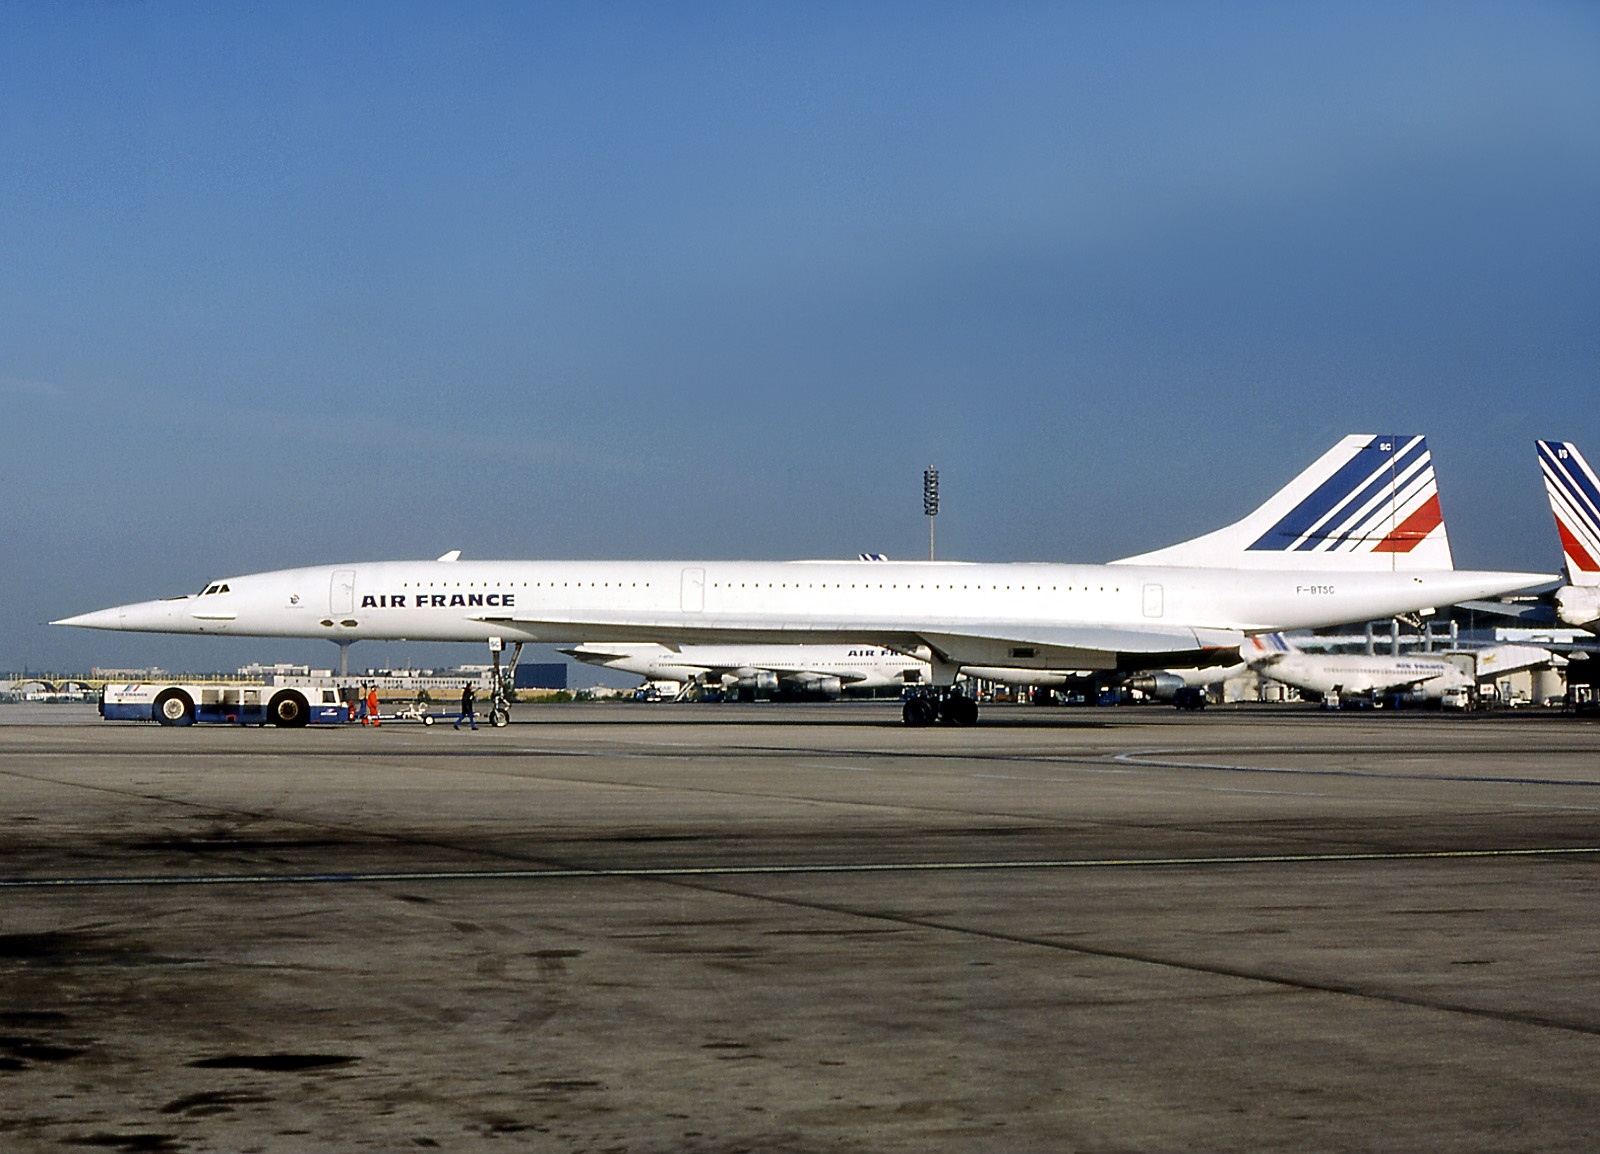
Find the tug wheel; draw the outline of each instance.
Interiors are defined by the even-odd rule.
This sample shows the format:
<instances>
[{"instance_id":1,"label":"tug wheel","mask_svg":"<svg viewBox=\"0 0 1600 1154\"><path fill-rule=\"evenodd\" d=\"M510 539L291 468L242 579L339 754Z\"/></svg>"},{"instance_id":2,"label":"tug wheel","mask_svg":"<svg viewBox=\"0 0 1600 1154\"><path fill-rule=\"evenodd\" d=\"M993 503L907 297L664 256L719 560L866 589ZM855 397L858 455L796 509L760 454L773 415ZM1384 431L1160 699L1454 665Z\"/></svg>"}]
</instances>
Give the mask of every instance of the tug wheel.
<instances>
[{"instance_id":1,"label":"tug wheel","mask_svg":"<svg viewBox=\"0 0 1600 1154\"><path fill-rule=\"evenodd\" d=\"M278 727L291 728L304 727L309 721L309 709L305 698L295 691L285 691L274 697L269 704L268 715L272 724Z\"/></svg>"},{"instance_id":2,"label":"tug wheel","mask_svg":"<svg viewBox=\"0 0 1600 1154\"><path fill-rule=\"evenodd\" d=\"M153 707L153 717L162 726L191 726L195 720L195 711L193 702L184 691L176 689L168 689L158 696Z\"/></svg>"}]
</instances>

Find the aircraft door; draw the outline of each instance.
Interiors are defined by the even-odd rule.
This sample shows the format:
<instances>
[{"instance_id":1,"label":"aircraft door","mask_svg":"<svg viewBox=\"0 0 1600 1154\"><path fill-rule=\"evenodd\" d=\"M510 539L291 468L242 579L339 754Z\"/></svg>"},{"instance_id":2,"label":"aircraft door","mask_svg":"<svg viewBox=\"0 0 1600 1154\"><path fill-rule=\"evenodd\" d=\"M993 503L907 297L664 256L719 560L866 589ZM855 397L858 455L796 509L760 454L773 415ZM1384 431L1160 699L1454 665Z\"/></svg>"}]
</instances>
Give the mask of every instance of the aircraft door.
<instances>
[{"instance_id":1,"label":"aircraft door","mask_svg":"<svg viewBox=\"0 0 1600 1154\"><path fill-rule=\"evenodd\" d=\"M355 580L356 574L354 570L340 570L333 573L330 585L330 615L337 616L348 615L354 612L355 602Z\"/></svg>"},{"instance_id":2,"label":"aircraft door","mask_svg":"<svg viewBox=\"0 0 1600 1154\"><path fill-rule=\"evenodd\" d=\"M1147 617L1156 618L1163 616L1164 610L1164 601L1163 586L1159 584L1146 584L1143 588L1143 615Z\"/></svg>"},{"instance_id":3,"label":"aircraft door","mask_svg":"<svg viewBox=\"0 0 1600 1154\"><path fill-rule=\"evenodd\" d=\"M681 607L684 612L702 612L704 608L705 569L701 568L685 568L682 572Z\"/></svg>"}]
</instances>

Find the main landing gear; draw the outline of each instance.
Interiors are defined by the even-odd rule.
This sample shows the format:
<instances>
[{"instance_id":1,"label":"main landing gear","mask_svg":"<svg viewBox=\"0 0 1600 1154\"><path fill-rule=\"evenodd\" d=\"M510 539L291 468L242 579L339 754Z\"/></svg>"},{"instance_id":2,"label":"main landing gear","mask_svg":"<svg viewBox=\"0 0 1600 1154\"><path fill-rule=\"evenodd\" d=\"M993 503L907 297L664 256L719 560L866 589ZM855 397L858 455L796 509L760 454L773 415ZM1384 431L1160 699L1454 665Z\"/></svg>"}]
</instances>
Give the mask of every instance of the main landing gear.
<instances>
[{"instance_id":1,"label":"main landing gear","mask_svg":"<svg viewBox=\"0 0 1600 1154\"><path fill-rule=\"evenodd\" d=\"M906 698L902 711L903 721L910 726L928 726L937 722L965 726L976 725L978 718L978 702L951 688L929 688Z\"/></svg>"},{"instance_id":2,"label":"main landing gear","mask_svg":"<svg viewBox=\"0 0 1600 1154\"><path fill-rule=\"evenodd\" d=\"M489 642L493 672L491 704L488 713L488 720L491 726L497 728L504 727L509 723L511 702L514 696L514 675L524 644L521 640L513 643L509 660L502 673L501 654L505 645L500 637L490 637Z\"/></svg>"}]
</instances>

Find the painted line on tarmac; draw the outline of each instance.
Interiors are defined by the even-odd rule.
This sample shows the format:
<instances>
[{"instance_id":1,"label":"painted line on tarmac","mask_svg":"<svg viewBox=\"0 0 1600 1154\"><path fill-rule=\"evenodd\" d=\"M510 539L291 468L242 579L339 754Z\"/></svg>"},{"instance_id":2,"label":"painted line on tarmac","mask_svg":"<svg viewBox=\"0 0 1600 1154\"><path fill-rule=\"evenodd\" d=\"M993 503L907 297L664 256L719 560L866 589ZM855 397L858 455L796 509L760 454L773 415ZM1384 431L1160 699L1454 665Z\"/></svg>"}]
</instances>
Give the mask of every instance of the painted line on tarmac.
<instances>
[{"instance_id":1,"label":"painted line on tarmac","mask_svg":"<svg viewBox=\"0 0 1600 1154\"><path fill-rule=\"evenodd\" d=\"M1600 787L1600 780L1523 777L1496 775L1437 774L1373 770L1244 765L1212 762L1168 760L1171 754L1181 754L1183 750L1143 750L1112 755L1111 760L1120 764L1149 768L1190 769L1217 772L1267 774L1419 781L1549 786L1587 788Z\"/></svg>"},{"instance_id":2,"label":"painted line on tarmac","mask_svg":"<svg viewBox=\"0 0 1600 1154\"><path fill-rule=\"evenodd\" d=\"M1209 788L1214 792L1255 795L1326 798L1330 794L1290 790L1255 789L1216 786Z\"/></svg>"},{"instance_id":3,"label":"painted line on tarmac","mask_svg":"<svg viewBox=\"0 0 1600 1154\"><path fill-rule=\"evenodd\" d=\"M1251 865L1429 861L1558 857L1600 857L1600 846L1405 851L1380 851L1179 857L877 863L838 863L590 868L582 867L470 870L356 871L349 872L0 878L0 889L50 889L122 887L155 887L412 882L689 878L841 874L964 872L1019 870L1127 869Z\"/></svg>"}]
</instances>

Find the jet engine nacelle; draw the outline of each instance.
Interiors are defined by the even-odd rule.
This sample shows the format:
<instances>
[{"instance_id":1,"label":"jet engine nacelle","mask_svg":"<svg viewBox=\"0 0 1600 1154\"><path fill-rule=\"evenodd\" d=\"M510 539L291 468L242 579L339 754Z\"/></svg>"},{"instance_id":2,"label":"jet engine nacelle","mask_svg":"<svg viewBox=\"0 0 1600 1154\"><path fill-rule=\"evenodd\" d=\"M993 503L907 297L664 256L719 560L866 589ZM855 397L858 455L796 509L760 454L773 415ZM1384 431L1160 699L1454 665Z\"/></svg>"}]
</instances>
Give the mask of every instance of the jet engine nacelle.
<instances>
[{"instance_id":1,"label":"jet engine nacelle","mask_svg":"<svg viewBox=\"0 0 1600 1154\"><path fill-rule=\"evenodd\" d=\"M779 690L779 679L777 674L768 670L753 670L751 671L741 671L735 682L735 687L741 691L769 695Z\"/></svg>"},{"instance_id":2,"label":"jet engine nacelle","mask_svg":"<svg viewBox=\"0 0 1600 1154\"><path fill-rule=\"evenodd\" d=\"M1155 672L1131 677L1124 684L1128 687L1161 701L1168 702L1173 701L1179 691L1187 687L1185 680L1180 676L1165 672Z\"/></svg>"},{"instance_id":3,"label":"jet engine nacelle","mask_svg":"<svg viewBox=\"0 0 1600 1154\"><path fill-rule=\"evenodd\" d=\"M1558 618L1564 623L1581 628L1592 629L1600 620L1600 586L1581 586L1569 585L1556 590L1556 609Z\"/></svg>"},{"instance_id":4,"label":"jet engine nacelle","mask_svg":"<svg viewBox=\"0 0 1600 1154\"><path fill-rule=\"evenodd\" d=\"M809 680L807 684L808 691L831 700L840 697L843 692L843 684L840 678L836 676L826 676Z\"/></svg>"}]
</instances>

